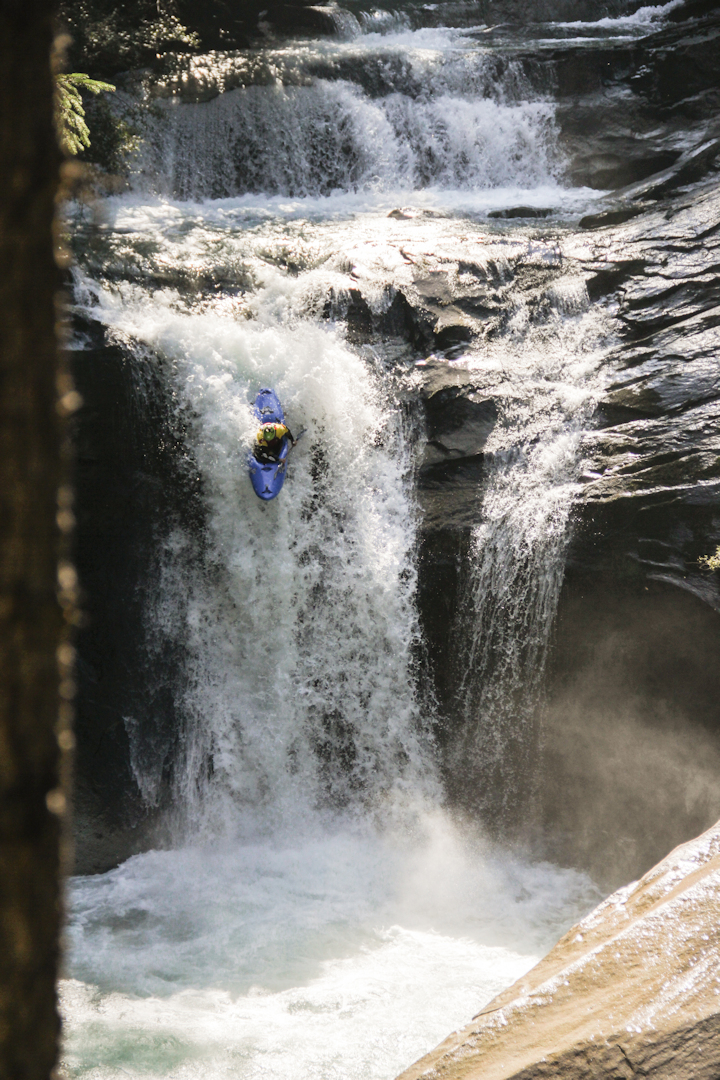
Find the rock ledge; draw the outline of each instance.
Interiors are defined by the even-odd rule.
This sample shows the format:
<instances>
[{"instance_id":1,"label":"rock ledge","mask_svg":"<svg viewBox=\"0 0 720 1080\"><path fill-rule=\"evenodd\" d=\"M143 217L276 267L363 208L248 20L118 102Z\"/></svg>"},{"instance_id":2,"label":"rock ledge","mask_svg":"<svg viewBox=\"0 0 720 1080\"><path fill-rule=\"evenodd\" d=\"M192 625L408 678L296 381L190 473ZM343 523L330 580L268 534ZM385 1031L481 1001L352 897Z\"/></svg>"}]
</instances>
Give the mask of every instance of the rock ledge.
<instances>
[{"instance_id":1,"label":"rock ledge","mask_svg":"<svg viewBox=\"0 0 720 1080\"><path fill-rule=\"evenodd\" d=\"M621 1080L642 1076L660 1080L717 1080L720 1070L720 822L700 837L675 849L639 881L616 892L566 934L534 969L487 1005L470 1023L400 1075L399 1080L531 1080L553 1077L574 1080L605 1077Z\"/></svg>"}]
</instances>

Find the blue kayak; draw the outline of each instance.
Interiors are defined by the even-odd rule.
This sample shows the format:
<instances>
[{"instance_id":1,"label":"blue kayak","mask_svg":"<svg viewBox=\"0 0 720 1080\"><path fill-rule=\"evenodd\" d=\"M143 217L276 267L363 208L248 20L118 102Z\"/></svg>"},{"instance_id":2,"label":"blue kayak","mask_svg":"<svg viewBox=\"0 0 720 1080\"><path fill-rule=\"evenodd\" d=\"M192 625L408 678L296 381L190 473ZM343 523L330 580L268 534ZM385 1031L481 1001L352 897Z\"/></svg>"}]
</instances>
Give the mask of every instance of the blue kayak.
<instances>
[{"instance_id":1,"label":"blue kayak","mask_svg":"<svg viewBox=\"0 0 720 1080\"><path fill-rule=\"evenodd\" d=\"M269 500L277 496L283 485L286 473L286 460L291 445L286 435L282 440L279 457L277 461L259 461L251 451L248 460L249 472L254 491L260 499ZM272 389L265 388L260 390L256 398L253 409L255 415L260 423L284 423L284 413L278 397Z\"/></svg>"}]
</instances>

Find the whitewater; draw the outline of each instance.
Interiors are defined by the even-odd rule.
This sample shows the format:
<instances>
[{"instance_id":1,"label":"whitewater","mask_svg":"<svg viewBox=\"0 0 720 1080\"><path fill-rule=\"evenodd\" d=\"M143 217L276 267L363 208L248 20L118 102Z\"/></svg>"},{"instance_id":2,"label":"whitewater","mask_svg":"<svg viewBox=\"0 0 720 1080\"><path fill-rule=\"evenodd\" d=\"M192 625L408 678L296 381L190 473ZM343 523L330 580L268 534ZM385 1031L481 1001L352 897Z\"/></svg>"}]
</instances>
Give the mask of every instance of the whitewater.
<instances>
[{"instance_id":1,"label":"whitewater","mask_svg":"<svg viewBox=\"0 0 720 1080\"><path fill-rule=\"evenodd\" d=\"M279 79L229 90L207 104L166 102L154 118L132 191L70 214L76 242L75 305L141 366L163 364L201 482L206 514L201 543L178 528L163 539L146 619L149 640L178 642L186 658L171 776L136 717L123 716L137 788L150 812L172 787L157 845L104 874L74 877L69 884L66 972L59 989L65 1040L60 1070L72 1080L271 1078L389 1080L528 969L601 895L587 875L532 858L529 849L489 838L478 819L452 805L437 743L438 708L422 674L424 645L416 602L421 511L416 487L424 436L422 415L412 404L420 357L401 344L354 345L345 322L353 289L381 314L399 290L450 260L502 267L535 242L486 216L507 206L555 207L560 221L576 221L599 193L565 186L550 93L510 61L499 83L492 50L472 32L355 22L343 41L264 50L256 62L273 66ZM608 332L604 315L591 309L583 283L568 276L551 294L546 322L537 327L520 300L503 337L455 351L452 364L502 374L505 390L499 423L489 443L490 479L472 534L463 620L471 628L457 657L466 733L452 769L484 799L485 777L520 742L526 771L540 736L525 720L536 709L582 466L581 437L601 382ZM267 505L254 498L245 467L255 425L250 405L262 385L276 388L292 430L305 429L280 497ZM387 85L370 93L352 64L384 67ZM307 73L321 52L323 63L346 64L342 79ZM628 33L663 10L649 8L613 28ZM505 798L515 792L516 751ZM388 55L407 59L399 74Z\"/></svg>"}]
</instances>

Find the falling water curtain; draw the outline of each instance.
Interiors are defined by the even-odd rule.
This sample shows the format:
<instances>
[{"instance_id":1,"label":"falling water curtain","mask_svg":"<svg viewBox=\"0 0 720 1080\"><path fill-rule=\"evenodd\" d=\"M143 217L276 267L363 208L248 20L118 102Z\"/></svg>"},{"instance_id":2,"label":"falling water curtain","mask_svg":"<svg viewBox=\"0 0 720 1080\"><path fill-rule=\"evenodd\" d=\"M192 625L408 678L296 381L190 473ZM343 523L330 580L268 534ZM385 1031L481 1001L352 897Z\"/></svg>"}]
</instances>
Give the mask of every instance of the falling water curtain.
<instances>
[{"instance_id":1,"label":"falling water curtain","mask_svg":"<svg viewBox=\"0 0 720 1080\"><path fill-rule=\"evenodd\" d=\"M0 1075L5 1080L46 1080L56 1061L59 1024L55 996L60 918L60 839L64 794L59 786L58 711L60 681L57 656L63 633L63 618L56 591L58 558L57 494L62 472L63 448L58 394L68 393L58 372L56 337L57 268L53 255L52 227L58 184L59 157L53 127L53 81L50 64L55 4L52 0L0 0Z\"/></svg>"}]
</instances>

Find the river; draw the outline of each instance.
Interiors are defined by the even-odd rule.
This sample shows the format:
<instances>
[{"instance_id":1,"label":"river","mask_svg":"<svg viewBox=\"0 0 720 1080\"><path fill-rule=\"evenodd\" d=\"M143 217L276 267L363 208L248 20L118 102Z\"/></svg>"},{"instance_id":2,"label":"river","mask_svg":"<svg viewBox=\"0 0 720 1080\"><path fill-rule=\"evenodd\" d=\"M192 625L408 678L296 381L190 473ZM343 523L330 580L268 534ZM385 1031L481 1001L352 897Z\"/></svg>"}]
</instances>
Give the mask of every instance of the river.
<instances>
[{"instance_id":1,"label":"river","mask_svg":"<svg viewBox=\"0 0 720 1080\"><path fill-rule=\"evenodd\" d=\"M162 809L162 843L105 873L73 877L69 887L68 955L60 995L65 1031L62 1069L71 1078L274 1078L389 1080L529 968L602 894L586 874L531 857L529 848L503 840L502 819L532 787L533 760L542 736L535 719L583 459L581 439L601 388L615 332L609 305L590 303L582 278L563 266L558 243L596 203L601 191L569 184L547 69L526 60L557 43L623 39L647 32L674 4L592 24L539 24L532 30L442 25L442 6L402 13L344 14L335 39L289 41L228 58L197 59L190 80L222 83L227 91L209 101L159 100L131 190L69 213L76 248L75 303L79 315L98 322L139 368L161 363L202 491L204 522L200 540L177 524L162 533L144 611L148 642L182 645L183 681L176 689L171 768L147 718L123 714L133 777L145 806ZM397 297L452 263L458 295L484 274L501 291L519 257L554 274L539 306L518 288L489 333L456 341L445 351L448 363L491 379L503 404L484 450L489 470L473 529L457 636L458 707L465 724L441 763L437 701L422 674L424 645L417 606L419 473L427 454L417 391L427 357L396 336L358 342L348 312L359 293L371 317L383 318ZM265 504L254 497L246 471L254 394L264 385L276 388L293 431L304 429L279 499ZM515 206L553 214L552 236L527 214L520 220L487 216ZM490 837L468 806L488 811L495 824ZM459 783L472 790L460 813L451 795Z\"/></svg>"}]
</instances>

